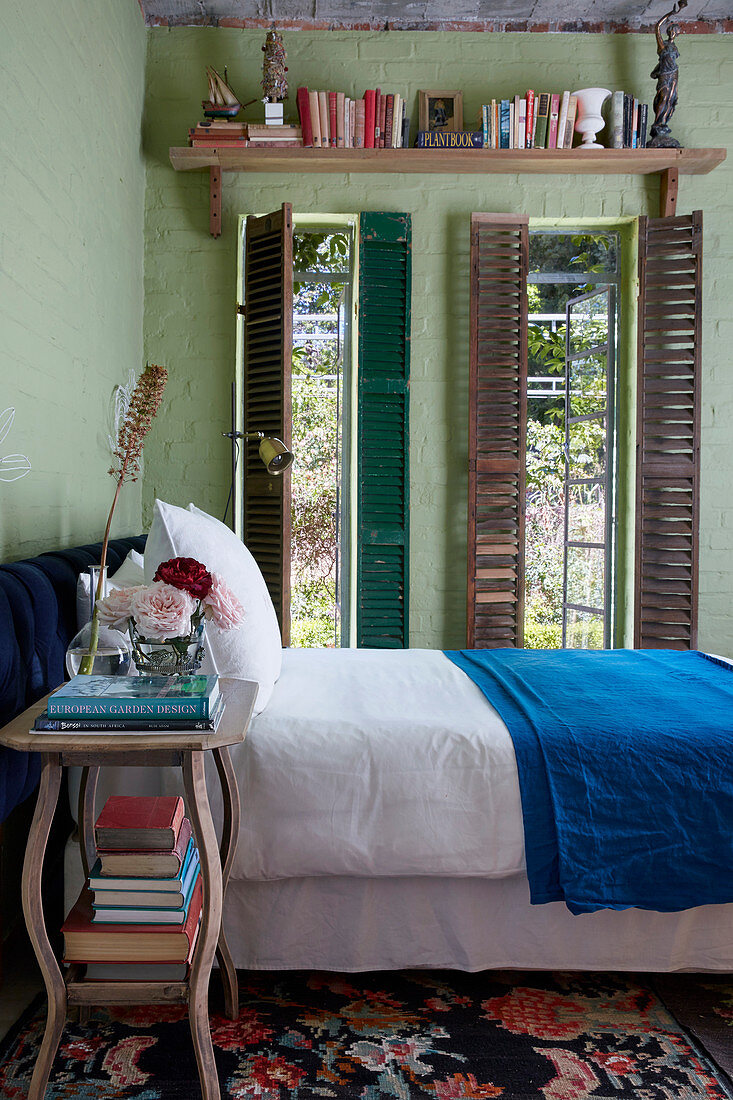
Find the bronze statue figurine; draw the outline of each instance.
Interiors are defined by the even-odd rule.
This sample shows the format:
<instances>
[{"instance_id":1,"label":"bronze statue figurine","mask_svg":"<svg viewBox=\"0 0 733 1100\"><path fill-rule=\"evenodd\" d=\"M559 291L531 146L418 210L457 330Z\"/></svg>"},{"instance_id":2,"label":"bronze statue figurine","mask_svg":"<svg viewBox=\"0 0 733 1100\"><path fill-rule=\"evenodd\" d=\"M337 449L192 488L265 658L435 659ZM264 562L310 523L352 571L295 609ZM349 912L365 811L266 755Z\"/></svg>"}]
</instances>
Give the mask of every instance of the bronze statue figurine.
<instances>
[{"instance_id":1,"label":"bronze statue figurine","mask_svg":"<svg viewBox=\"0 0 733 1100\"><path fill-rule=\"evenodd\" d=\"M648 148L680 148L680 143L670 135L669 122L677 104L678 74L678 63L679 53L674 41L680 28L673 22L668 22L666 43L662 37L662 26L687 5L688 0L678 0L671 11L666 14L657 22L655 30L657 43L658 63L650 75L657 80L657 89L653 104L655 116L651 129L651 137L647 144Z\"/></svg>"}]
</instances>

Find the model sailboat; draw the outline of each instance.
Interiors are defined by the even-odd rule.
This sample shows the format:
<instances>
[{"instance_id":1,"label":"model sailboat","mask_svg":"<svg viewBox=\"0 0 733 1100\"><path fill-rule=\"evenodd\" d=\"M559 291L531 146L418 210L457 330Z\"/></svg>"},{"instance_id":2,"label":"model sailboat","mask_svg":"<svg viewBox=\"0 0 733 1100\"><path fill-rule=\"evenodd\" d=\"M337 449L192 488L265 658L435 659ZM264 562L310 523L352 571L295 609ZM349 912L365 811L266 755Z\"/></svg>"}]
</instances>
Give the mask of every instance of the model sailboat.
<instances>
[{"instance_id":1,"label":"model sailboat","mask_svg":"<svg viewBox=\"0 0 733 1100\"><path fill-rule=\"evenodd\" d=\"M206 71L209 87L209 101L201 101L205 117L218 118L234 118L242 106L237 97L228 84L228 75L225 67L223 79L213 67L207 66Z\"/></svg>"}]
</instances>

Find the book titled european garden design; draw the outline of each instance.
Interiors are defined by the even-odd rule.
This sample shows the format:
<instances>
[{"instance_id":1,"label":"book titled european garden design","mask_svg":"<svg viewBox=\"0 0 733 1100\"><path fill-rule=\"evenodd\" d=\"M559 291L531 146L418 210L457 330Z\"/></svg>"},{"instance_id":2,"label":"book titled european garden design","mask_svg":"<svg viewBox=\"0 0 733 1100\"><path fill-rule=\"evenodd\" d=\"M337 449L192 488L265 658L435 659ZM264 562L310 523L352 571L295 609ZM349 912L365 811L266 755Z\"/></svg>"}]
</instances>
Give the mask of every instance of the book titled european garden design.
<instances>
[{"instance_id":1,"label":"book titled european garden design","mask_svg":"<svg viewBox=\"0 0 733 1100\"><path fill-rule=\"evenodd\" d=\"M127 677L78 675L49 696L47 710L49 717L105 717L128 716L143 718L168 717L174 716L208 718L220 691L217 676L192 675L188 676L145 676Z\"/></svg>"}]
</instances>

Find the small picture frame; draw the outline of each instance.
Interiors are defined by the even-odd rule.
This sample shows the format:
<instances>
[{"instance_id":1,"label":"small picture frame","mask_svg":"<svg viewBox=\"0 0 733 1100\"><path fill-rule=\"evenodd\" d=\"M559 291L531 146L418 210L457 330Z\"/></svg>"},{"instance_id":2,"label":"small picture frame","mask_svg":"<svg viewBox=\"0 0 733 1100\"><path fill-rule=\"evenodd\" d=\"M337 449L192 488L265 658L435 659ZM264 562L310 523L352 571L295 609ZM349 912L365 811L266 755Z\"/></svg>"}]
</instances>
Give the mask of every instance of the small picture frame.
<instances>
[{"instance_id":1,"label":"small picture frame","mask_svg":"<svg viewBox=\"0 0 733 1100\"><path fill-rule=\"evenodd\" d=\"M418 92L419 118L419 130L430 132L458 132L463 130L463 95L461 91L422 90Z\"/></svg>"}]
</instances>

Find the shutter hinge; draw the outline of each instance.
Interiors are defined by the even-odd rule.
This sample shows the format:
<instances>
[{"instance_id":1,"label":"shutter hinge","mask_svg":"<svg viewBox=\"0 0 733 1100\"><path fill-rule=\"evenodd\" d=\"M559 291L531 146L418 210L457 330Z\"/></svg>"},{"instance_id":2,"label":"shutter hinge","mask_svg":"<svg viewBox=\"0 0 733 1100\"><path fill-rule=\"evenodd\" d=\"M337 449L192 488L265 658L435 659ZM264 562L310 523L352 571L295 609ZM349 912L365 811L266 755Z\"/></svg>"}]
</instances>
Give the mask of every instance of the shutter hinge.
<instances>
[{"instance_id":1,"label":"shutter hinge","mask_svg":"<svg viewBox=\"0 0 733 1100\"><path fill-rule=\"evenodd\" d=\"M243 305L237 305L237 314L241 316L246 316L246 307Z\"/></svg>"}]
</instances>

